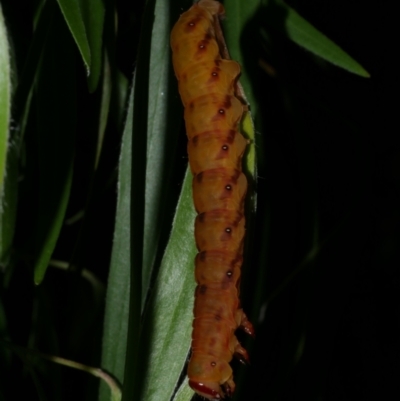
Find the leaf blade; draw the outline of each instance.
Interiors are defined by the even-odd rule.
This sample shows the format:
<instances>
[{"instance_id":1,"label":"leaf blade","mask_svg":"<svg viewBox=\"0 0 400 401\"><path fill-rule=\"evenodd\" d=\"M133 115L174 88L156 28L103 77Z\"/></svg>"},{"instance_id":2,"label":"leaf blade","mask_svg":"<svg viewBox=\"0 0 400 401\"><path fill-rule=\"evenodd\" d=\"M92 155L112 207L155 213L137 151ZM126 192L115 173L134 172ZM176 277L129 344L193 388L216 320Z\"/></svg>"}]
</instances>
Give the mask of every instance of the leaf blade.
<instances>
[{"instance_id":1,"label":"leaf blade","mask_svg":"<svg viewBox=\"0 0 400 401\"><path fill-rule=\"evenodd\" d=\"M0 81L0 192L2 191L6 162L6 158L8 143L9 126L10 118L11 87L10 70L10 60L9 49L6 30L1 5L0 6Z\"/></svg>"},{"instance_id":2,"label":"leaf blade","mask_svg":"<svg viewBox=\"0 0 400 401\"><path fill-rule=\"evenodd\" d=\"M133 95L133 88L130 94L127 114L121 146L118 179L118 196L110 270L108 280L102 348L102 367L108 371L122 383L123 382L128 329L131 257L130 248L131 238L130 225L125 223L130 221L131 166L132 148ZM109 388L102 382L100 385L99 400L104 401L109 400Z\"/></svg>"},{"instance_id":3,"label":"leaf blade","mask_svg":"<svg viewBox=\"0 0 400 401\"><path fill-rule=\"evenodd\" d=\"M62 22L60 13L56 12L52 21L49 35L45 44L39 68L36 84L38 132L37 136L38 158L38 182L36 195L38 204L36 219L35 245L34 252L35 257L34 274L34 280L37 285L43 280L47 267L61 230L64 219L72 182L76 124L75 65L73 44L65 26Z\"/></svg>"},{"instance_id":4,"label":"leaf blade","mask_svg":"<svg viewBox=\"0 0 400 401\"><path fill-rule=\"evenodd\" d=\"M0 263L4 262L4 258L6 258L11 246L14 230L16 211L16 190L17 170L15 152L15 147L9 149L8 143L9 139L10 109L11 111L11 79L10 74L11 70L10 63L9 47L7 37L7 33L1 6L0 4Z\"/></svg>"},{"instance_id":5,"label":"leaf blade","mask_svg":"<svg viewBox=\"0 0 400 401\"><path fill-rule=\"evenodd\" d=\"M102 0L80 0L80 9L82 13L82 19L87 37L87 40L90 52L90 72L88 78L88 86L90 92L94 92L98 85L101 72L102 62L102 40L103 28L105 13L105 8Z\"/></svg>"},{"instance_id":6,"label":"leaf blade","mask_svg":"<svg viewBox=\"0 0 400 401\"><path fill-rule=\"evenodd\" d=\"M300 15L294 9L287 5L281 0L274 0L277 6L281 8L285 14L285 27L286 34L290 40L309 51L327 61L339 67L362 77L368 78L370 75L361 64L356 61L352 57ZM267 17L271 24L276 24L273 20Z\"/></svg>"},{"instance_id":7,"label":"leaf blade","mask_svg":"<svg viewBox=\"0 0 400 401\"><path fill-rule=\"evenodd\" d=\"M173 393L189 352L192 327L195 280L193 276L193 262L197 251L194 239L194 220L196 215L192 200L191 184L192 180L191 173L187 170L173 225L171 235L153 291L143 328L142 341L142 357L147 359L147 369L143 379L143 386L140 392L140 399L144 400L157 399L171 399Z\"/></svg>"},{"instance_id":8,"label":"leaf blade","mask_svg":"<svg viewBox=\"0 0 400 401\"><path fill-rule=\"evenodd\" d=\"M90 74L92 61L91 58L91 52L88 38L85 26L81 9L78 0L57 0L65 21L73 37L81 55L85 66L88 77Z\"/></svg>"}]
</instances>

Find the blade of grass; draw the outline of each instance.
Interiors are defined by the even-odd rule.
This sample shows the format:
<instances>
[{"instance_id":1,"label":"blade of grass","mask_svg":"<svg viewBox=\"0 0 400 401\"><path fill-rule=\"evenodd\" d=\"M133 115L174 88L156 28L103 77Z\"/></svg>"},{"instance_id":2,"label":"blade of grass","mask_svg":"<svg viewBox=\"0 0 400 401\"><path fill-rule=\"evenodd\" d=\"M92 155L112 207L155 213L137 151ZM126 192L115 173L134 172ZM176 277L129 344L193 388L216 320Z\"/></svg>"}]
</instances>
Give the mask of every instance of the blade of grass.
<instances>
[{"instance_id":1,"label":"blade of grass","mask_svg":"<svg viewBox=\"0 0 400 401\"><path fill-rule=\"evenodd\" d=\"M241 46L241 38L244 29L251 19L257 10L260 4L260 0L250 0L245 2L234 0L228 0L223 3L226 11L226 17L223 22L225 38L230 54L231 58L241 64L242 70L240 78L240 82L243 87L248 101L251 106L253 116L257 114L256 104L251 85L251 71L248 71L245 67L245 60L246 56L244 50Z\"/></svg>"},{"instance_id":2,"label":"blade of grass","mask_svg":"<svg viewBox=\"0 0 400 401\"><path fill-rule=\"evenodd\" d=\"M133 88L129 100L128 109L122 141L119 166L118 189L118 196L113 246L110 269L108 280L102 354L102 367L123 383L129 316L129 296L130 286L131 252L130 247L131 239L130 223L131 207L130 203L131 183L133 103ZM100 384L99 400L104 401L109 400L109 390L105 385Z\"/></svg>"},{"instance_id":3,"label":"blade of grass","mask_svg":"<svg viewBox=\"0 0 400 401\"><path fill-rule=\"evenodd\" d=\"M160 260L162 253L157 252L161 233L164 227L163 223L166 219L166 207L168 195L171 190L168 184L170 177L171 168L174 164L174 159L179 131L177 127L182 120L181 115L175 116L174 108L180 100L176 98L176 81L171 82L170 49L169 41L170 23L170 8L166 2L157 0L155 6L155 16L153 28L151 32L151 41L149 75L149 101L147 130L148 131L145 200L146 204L145 215L142 287L142 308L143 308L149 287L154 264L156 259ZM168 235L170 228L170 221L168 227ZM172 84L173 90L169 90Z\"/></svg>"},{"instance_id":4,"label":"blade of grass","mask_svg":"<svg viewBox=\"0 0 400 401\"><path fill-rule=\"evenodd\" d=\"M0 263L5 262L8 257L13 237L16 212L16 192L17 168L16 161L15 146L9 148L9 129L10 119L11 97L10 58L6 27L5 27L1 4L0 6ZM6 153L9 152L8 158Z\"/></svg>"},{"instance_id":5,"label":"blade of grass","mask_svg":"<svg viewBox=\"0 0 400 401\"><path fill-rule=\"evenodd\" d=\"M173 401L190 401L192 398L194 394L194 391L189 387L188 383L188 379L186 378L175 395L173 399Z\"/></svg>"},{"instance_id":6,"label":"blade of grass","mask_svg":"<svg viewBox=\"0 0 400 401\"><path fill-rule=\"evenodd\" d=\"M169 400L172 396L184 365L190 346L190 341L192 328L191 324L193 317L193 296L195 287L194 274L194 258L197 252L194 239L194 227L195 211L193 207L191 185L192 178L191 173L187 171L177 209L170 238L152 294L146 314L141 337L141 358L142 368L140 376L141 388L137 399L144 400Z\"/></svg>"},{"instance_id":7,"label":"blade of grass","mask_svg":"<svg viewBox=\"0 0 400 401\"><path fill-rule=\"evenodd\" d=\"M333 64L350 72L366 78L371 76L359 63L332 41L301 16L292 8L286 4L281 0L267 0L267 11L265 14L266 22L272 26L284 31L288 38L295 43L325 60ZM277 26L277 21L280 22L281 18L276 18L276 15L284 15L284 26Z\"/></svg>"},{"instance_id":8,"label":"blade of grass","mask_svg":"<svg viewBox=\"0 0 400 401\"><path fill-rule=\"evenodd\" d=\"M99 124L97 142L97 147L95 159L95 169L97 169L103 145L104 137L109 115L111 97L112 89L112 80L109 61L108 57L105 52L104 57L104 69L102 83L102 92L100 109Z\"/></svg>"},{"instance_id":9,"label":"blade of grass","mask_svg":"<svg viewBox=\"0 0 400 401\"><path fill-rule=\"evenodd\" d=\"M132 216L130 217L135 223L133 229L137 230L136 234L131 233L131 249L136 248L136 256L130 253L129 257L134 261L134 266L141 268L139 253L143 255L143 272L142 309L150 281L151 270L155 255L160 227L159 221L162 214L160 205L163 199L159 191L165 191L166 187L164 178L167 170L165 160L165 144L167 140L165 132L168 74L168 63L169 51L165 15L168 9L161 11L157 8L157 22L153 21L155 2L149 2L146 6L144 21L139 49L138 64L135 76L134 101L132 114L127 119L134 118L130 128L133 132L132 152L136 152L136 156L130 155L135 165L130 167L134 175L132 179L135 185L132 189L137 199L132 198L132 202L138 202L137 206L131 205ZM133 386L140 385L134 372L135 368L135 356L130 355L125 358L124 354L121 364L125 361L129 377L134 377L129 382L125 382L124 397L134 392ZM144 237L139 238L139 230L143 221L138 224L139 219L143 219L143 205L144 193L146 198ZM138 346L138 340L129 334L128 340L132 347L132 354ZM139 333L140 328L137 321L130 329L135 331L135 335ZM123 381L124 372L120 372L117 377ZM131 290L133 295L138 296L138 291ZM128 215L122 220L126 225ZM142 186L146 186L146 190L141 191ZM146 171L146 179L144 180L144 171ZM163 2L158 2L158 6L162 5ZM111 372L116 375L115 370Z\"/></svg>"},{"instance_id":10,"label":"blade of grass","mask_svg":"<svg viewBox=\"0 0 400 401\"><path fill-rule=\"evenodd\" d=\"M240 36L244 28L254 13L259 3L259 0L252 0L245 3L235 0L229 0L224 3L226 10L226 18L224 21L224 32L227 45L232 59L239 62L241 69L240 83L243 87L246 98L250 106L251 112L246 112L242 120L241 132L249 139L250 143L246 151L246 156L244 160L246 173L255 181L256 175L256 164L255 141L255 129L252 118L256 118L257 112L257 104L250 78L252 72L246 68L244 61L246 56L241 45ZM255 199L253 203L255 206Z\"/></svg>"},{"instance_id":11,"label":"blade of grass","mask_svg":"<svg viewBox=\"0 0 400 401\"><path fill-rule=\"evenodd\" d=\"M55 12L50 31L45 44L40 65L36 84L38 133L37 137L39 178L37 191L38 209L36 219L34 280L37 285L42 281L61 229L65 214L70 192L72 177L76 123L76 109L74 46L59 12Z\"/></svg>"},{"instance_id":12,"label":"blade of grass","mask_svg":"<svg viewBox=\"0 0 400 401\"><path fill-rule=\"evenodd\" d=\"M86 70L88 76L90 75L91 69L92 58L91 51L89 43L88 34L86 31L86 29L79 0L57 0L66 23L70 31L81 54Z\"/></svg>"},{"instance_id":13,"label":"blade of grass","mask_svg":"<svg viewBox=\"0 0 400 401\"><path fill-rule=\"evenodd\" d=\"M103 0L79 0L80 8L90 50L90 73L88 77L88 83L89 91L93 92L96 90L100 77L102 62L102 39L105 9Z\"/></svg>"},{"instance_id":14,"label":"blade of grass","mask_svg":"<svg viewBox=\"0 0 400 401\"><path fill-rule=\"evenodd\" d=\"M6 28L4 22L1 5L0 8L0 195L1 197L5 171L9 129L11 93L10 66L10 59Z\"/></svg>"},{"instance_id":15,"label":"blade of grass","mask_svg":"<svg viewBox=\"0 0 400 401\"><path fill-rule=\"evenodd\" d=\"M8 150L7 160L6 164L7 168L2 192L0 208L0 264L7 266L10 258L15 229L17 209L18 168L18 151L15 144L11 144Z\"/></svg>"}]
</instances>

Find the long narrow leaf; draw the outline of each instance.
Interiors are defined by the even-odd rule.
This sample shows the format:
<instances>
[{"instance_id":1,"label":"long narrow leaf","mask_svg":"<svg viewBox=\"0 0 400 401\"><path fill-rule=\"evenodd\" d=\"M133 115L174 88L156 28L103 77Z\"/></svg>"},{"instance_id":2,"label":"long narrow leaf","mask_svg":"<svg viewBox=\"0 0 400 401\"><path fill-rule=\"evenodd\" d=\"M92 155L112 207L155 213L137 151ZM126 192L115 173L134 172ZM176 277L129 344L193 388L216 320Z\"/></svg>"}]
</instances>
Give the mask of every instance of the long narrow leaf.
<instances>
[{"instance_id":1,"label":"long narrow leaf","mask_svg":"<svg viewBox=\"0 0 400 401\"><path fill-rule=\"evenodd\" d=\"M176 151L177 140L179 132L177 128L182 120L181 114L176 117L174 109L180 102L176 95L176 81L171 82L170 49L169 38L170 18L170 8L164 0L157 0L155 6L155 18L151 35L149 91L147 159L146 165L145 218L142 284L143 288L142 297L142 309L147 295L154 263L159 253L158 247L163 224L166 220L166 199L170 190L168 182ZM175 90L170 90L171 84Z\"/></svg>"},{"instance_id":2,"label":"long narrow leaf","mask_svg":"<svg viewBox=\"0 0 400 401\"><path fill-rule=\"evenodd\" d=\"M17 198L18 176L18 150L14 143L9 146L6 164L7 167L2 192L0 208L0 264L7 265L11 252L15 228L17 209Z\"/></svg>"},{"instance_id":3,"label":"long narrow leaf","mask_svg":"<svg viewBox=\"0 0 400 401\"><path fill-rule=\"evenodd\" d=\"M255 139L255 131L252 119L256 117L258 108L251 81L251 71L247 70L244 63L245 55L241 43L240 36L244 28L249 22L259 4L259 0L252 0L245 3L235 0L228 0L225 4L227 17L224 23L224 32L228 48L232 59L238 61L241 66L241 70L240 83L243 87L246 98L250 106L251 112L245 113L242 124L242 132L250 141L246 154L245 162L246 166L246 172L251 175L252 179L255 180L256 174Z\"/></svg>"},{"instance_id":4,"label":"long narrow leaf","mask_svg":"<svg viewBox=\"0 0 400 401\"><path fill-rule=\"evenodd\" d=\"M81 54L84 63L86 68L87 73L89 76L91 69L91 53L89 43L88 35L86 31L81 8L79 0L57 0L65 20L76 43Z\"/></svg>"},{"instance_id":5,"label":"long narrow leaf","mask_svg":"<svg viewBox=\"0 0 400 401\"><path fill-rule=\"evenodd\" d=\"M195 285L193 269L195 256L197 251L194 240L194 227L195 211L193 206L191 188L192 174L187 171L172 230L170 240L165 253L158 277L153 290L151 299L145 319L141 340L141 359L143 363L143 371L140 379L143 384L139 399L144 401L151 400L170 400L186 360L190 345L190 338L192 327L193 296Z\"/></svg>"},{"instance_id":6,"label":"long narrow leaf","mask_svg":"<svg viewBox=\"0 0 400 401\"><path fill-rule=\"evenodd\" d=\"M101 70L102 60L102 38L105 9L103 0L79 0L80 7L82 14L84 24L88 42L90 49L90 73L88 80L89 91L93 92L96 88L98 84Z\"/></svg>"},{"instance_id":7,"label":"long narrow leaf","mask_svg":"<svg viewBox=\"0 0 400 401\"><path fill-rule=\"evenodd\" d=\"M76 114L75 105L76 98L74 82L75 78L74 48L65 26L62 22L60 12L54 14L50 33L44 49L37 80L38 149L39 178L38 187L38 208L35 238L36 242L35 255L34 279L37 284L41 282L43 278L56 243L63 223L71 186L74 155L74 144L76 125Z\"/></svg>"},{"instance_id":8,"label":"long narrow leaf","mask_svg":"<svg viewBox=\"0 0 400 401\"><path fill-rule=\"evenodd\" d=\"M131 257L130 245L131 241L130 223L131 208L130 204L131 182L132 133L133 111L133 88L129 99L128 112L121 147L121 152L119 164L118 185L118 197L111 263L108 280L102 354L102 368L109 372L122 383L123 381L128 329ZM110 391L106 385L102 383L100 387L99 400L105 401L110 399Z\"/></svg>"},{"instance_id":9,"label":"long narrow leaf","mask_svg":"<svg viewBox=\"0 0 400 401\"><path fill-rule=\"evenodd\" d=\"M245 69L245 55L242 47L241 46L241 38L244 29L254 15L260 5L260 0L250 0L245 2L234 0L226 0L224 4L226 12L226 17L223 23L225 37L231 58L236 61L241 65L242 69L240 78L240 82L244 89L248 101L251 106L252 114L257 114L256 104L254 96L252 92L250 76L251 72Z\"/></svg>"},{"instance_id":10,"label":"long narrow leaf","mask_svg":"<svg viewBox=\"0 0 400 401\"><path fill-rule=\"evenodd\" d=\"M267 20L271 25L276 26L276 21L280 19L272 16L284 15L284 28L287 35L293 42L331 63L352 73L365 77L370 77L369 73L355 60L337 45L296 12L294 9L287 5L281 0L266 0L275 3L274 9L280 11L276 13L266 13Z\"/></svg>"},{"instance_id":11,"label":"long narrow leaf","mask_svg":"<svg viewBox=\"0 0 400 401\"><path fill-rule=\"evenodd\" d=\"M0 194L2 189L5 171L9 127L10 111L11 84L10 77L10 58L9 51L6 28L4 22L1 5L0 8Z\"/></svg>"},{"instance_id":12,"label":"long narrow leaf","mask_svg":"<svg viewBox=\"0 0 400 401\"><path fill-rule=\"evenodd\" d=\"M185 381L184 381L175 395L173 401L187 401L191 400L194 394L194 392L189 386L188 381L186 378Z\"/></svg>"},{"instance_id":13,"label":"long narrow leaf","mask_svg":"<svg viewBox=\"0 0 400 401\"><path fill-rule=\"evenodd\" d=\"M10 68L10 59L6 28L4 22L1 5L0 6L0 262L2 262L11 245L14 229L15 220L16 176L15 152L13 151L12 159L7 161L7 156L10 116L11 89ZM10 171L6 172L6 164L10 166ZM6 174L6 183L3 182Z\"/></svg>"}]
</instances>

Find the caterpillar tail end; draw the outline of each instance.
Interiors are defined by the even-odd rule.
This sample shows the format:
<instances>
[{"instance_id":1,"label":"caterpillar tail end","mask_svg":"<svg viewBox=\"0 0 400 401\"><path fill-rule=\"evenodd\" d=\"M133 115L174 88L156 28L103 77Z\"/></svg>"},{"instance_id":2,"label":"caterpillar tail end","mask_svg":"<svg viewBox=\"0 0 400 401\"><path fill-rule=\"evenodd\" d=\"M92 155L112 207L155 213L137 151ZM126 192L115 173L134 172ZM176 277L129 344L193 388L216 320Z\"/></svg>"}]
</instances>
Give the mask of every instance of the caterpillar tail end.
<instances>
[{"instance_id":1,"label":"caterpillar tail end","mask_svg":"<svg viewBox=\"0 0 400 401\"><path fill-rule=\"evenodd\" d=\"M214 382L203 382L205 383L195 381L193 380L189 380L189 385L195 392L209 400L220 400L224 398L220 388L219 384Z\"/></svg>"}]
</instances>

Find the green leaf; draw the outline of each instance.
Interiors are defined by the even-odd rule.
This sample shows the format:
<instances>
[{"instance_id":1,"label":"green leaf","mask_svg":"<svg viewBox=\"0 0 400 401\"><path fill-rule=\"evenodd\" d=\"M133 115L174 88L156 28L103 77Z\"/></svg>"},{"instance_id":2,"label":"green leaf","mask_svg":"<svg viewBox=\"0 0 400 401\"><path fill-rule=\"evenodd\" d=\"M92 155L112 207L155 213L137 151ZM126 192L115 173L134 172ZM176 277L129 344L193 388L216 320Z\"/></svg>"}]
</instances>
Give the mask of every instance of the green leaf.
<instances>
[{"instance_id":1,"label":"green leaf","mask_svg":"<svg viewBox=\"0 0 400 401\"><path fill-rule=\"evenodd\" d=\"M284 26L287 36L295 43L329 62L350 72L365 77L371 76L361 65L337 45L296 12L295 10L287 5L281 0L273 0L284 15ZM271 16L267 19L271 24L275 25L272 14L265 14Z\"/></svg>"},{"instance_id":2,"label":"green leaf","mask_svg":"<svg viewBox=\"0 0 400 401\"><path fill-rule=\"evenodd\" d=\"M97 88L100 76L102 63L102 40L105 11L104 2L101 0L57 0L64 16L66 22L77 45L80 52L88 74L88 86L90 92L94 92Z\"/></svg>"},{"instance_id":3,"label":"green leaf","mask_svg":"<svg viewBox=\"0 0 400 401\"><path fill-rule=\"evenodd\" d=\"M129 100L128 111L121 147L118 182L118 196L112 255L107 290L105 318L102 351L102 367L123 383L128 328L131 258L130 246L131 242L131 231L130 227L131 211L130 201L131 185L132 132L133 112L133 88ZM110 391L106 385L101 382L99 400L105 401L110 399Z\"/></svg>"},{"instance_id":4,"label":"green leaf","mask_svg":"<svg viewBox=\"0 0 400 401\"><path fill-rule=\"evenodd\" d=\"M81 11L88 42L90 49L90 73L88 79L89 92L93 92L97 87L101 71L102 61L102 39L105 9L103 0L79 0L80 9Z\"/></svg>"},{"instance_id":5,"label":"green leaf","mask_svg":"<svg viewBox=\"0 0 400 401\"><path fill-rule=\"evenodd\" d=\"M188 379L186 378L175 395L173 399L173 401L190 401L192 398L194 394L194 391L189 387L188 383Z\"/></svg>"},{"instance_id":6,"label":"green leaf","mask_svg":"<svg viewBox=\"0 0 400 401\"><path fill-rule=\"evenodd\" d=\"M244 160L246 174L254 180L256 179L256 163L255 140L255 130L252 118L256 118L258 109L256 100L251 82L252 71L247 70L244 62L245 56L241 43L240 36L242 31L253 15L259 4L259 0L252 0L245 3L234 0L229 0L224 3L227 17L224 21L224 31L226 43L232 60L238 61L241 66L240 86L242 85L247 102L248 101L251 111L244 113L242 121L241 131L250 142L246 152L246 156Z\"/></svg>"},{"instance_id":7,"label":"green leaf","mask_svg":"<svg viewBox=\"0 0 400 401\"><path fill-rule=\"evenodd\" d=\"M123 73L117 69L112 83L113 87L111 94L111 102L109 112L111 116L110 117L114 119L118 128L122 133L125 120L126 111L126 107L129 94L129 87L130 83Z\"/></svg>"},{"instance_id":8,"label":"green leaf","mask_svg":"<svg viewBox=\"0 0 400 401\"><path fill-rule=\"evenodd\" d=\"M196 214L193 206L192 195L192 176L188 169L186 174L181 195L179 200L170 238L152 294L145 319L141 337L141 360L146 360L145 369L138 378L142 384L139 400L171 399L186 360L189 351L192 327L191 323L193 318L193 297L195 286L193 270L194 266L194 259L197 252L194 239L194 221Z\"/></svg>"},{"instance_id":9,"label":"green leaf","mask_svg":"<svg viewBox=\"0 0 400 401\"><path fill-rule=\"evenodd\" d=\"M6 257L10 250L14 231L16 207L16 191L17 169L15 153L15 147L11 148L8 158L7 153L8 149L11 99L10 60L9 48L8 44L6 28L4 22L1 5L0 6L0 263L5 262L4 258ZM6 172L6 165L9 166Z\"/></svg>"},{"instance_id":10,"label":"green leaf","mask_svg":"<svg viewBox=\"0 0 400 401\"><path fill-rule=\"evenodd\" d=\"M4 185L2 189L2 193L0 209L0 264L7 265L11 252L15 228L17 209L18 168L18 150L14 143L8 148L6 176L4 181Z\"/></svg>"},{"instance_id":11,"label":"green leaf","mask_svg":"<svg viewBox=\"0 0 400 401\"><path fill-rule=\"evenodd\" d=\"M4 21L1 5L0 6L0 196L1 198L4 177L5 173L6 159L8 143L9 126L10 118L11 85L10 76L10 59L8 42L7 37L7 33Z\"/></svg>"},{"instance_id":12,"label":"green leaf","mask_svg":"<svg viewBox=\"0 0 400 401\"><path fill-rule=\"evenodd\" d=\"M176 97L176 82L174 77L171 83L170 43L169 41L170 27L169 23L170 9L165 1L156 1L155 8L155 18L153 28L151 32L151 42L149 68L149 84L147 89L149 94L148 109L147 138L146 183L145 192L145 216L142 285L142 308L149 288L154 264L158 255L155 251L158 247L165 217L166 200L170 191L168 183L176 152L179 129L182 118L180 104L180 99ZM170 225L168 225L167 230L169 234ZM176 117L176 108L179 113ZM169 89L172 84L173 90Z\"/></svg>"},{"instance_id":13,"label":"green leaf","mask_svg":"<svg viewBox=\"0 0 400 401\"><path fill-rule=\"evenodd\" d=\"M136 229L136 235L131 232L119 235L120 228L116 225L114 241L114 249L131 249L131 253L121 256L125 263L114 261L114 250L111 269L126 270L124 278L118 282L110 276L110 286L107 307L114 314L130 301L127 295L129 277L129 268L126 264L130 259L132 268L142 270L141 288L141 311L147 296L154 264L158 255L162 255L163 251L159 246L161 232L164 228L166 200L171 191L168 182L171 168L173 164L177 138L182 117L181 113L172 119L173 109L180 101L176 94L176 82L170 80L171 74L169 36L169 9L164 1L148 2L146 7L139 48L137 68L135 75L134 94L129 107L129 113L124 138L127 138L126 129L133 131L131 144L124 140L121 156L121 168L124 167L125 174L120 176L120 191L123 182L128 181L134 183L131 189L125 184L125 196L119 192L119 196L129 197L130 190L132 197L143 197L145 204L138 199L130 198L135 204L127 205L131 213L122 217L121 224L127 225L127 221L132 221L131 230ZM123 397L128 399L147 389L138 390L147 384L144 375L151 383L153 375L141 367L144 359L150 358L148 353L139 358L135 353L139 347L132 336L126 334L127 326L119 327L119 333L113 333L113 323L106 318L104 342L103 346L110 355L104 361L113 359L113 365L106 362L105 366L122 382L124 376L132 379L124 381ZM189 341L177 369L173 369L174 377L170 386L172 392L180 374L189 346ZM134 332L133 336L140 332L139 321L131 317L130 332ZM116 344L125 344L128 337L132 348L125 353L115 348ZM131 288L132 303L136 305L138 291ZM100 400L107 400L107 392L101 389ZM134 165L127 167L122 164L128 157ZM140 239L139 229L144 215L143 233ZM153 316L154 305L147 308L149 316ZM158 319L165 320L166 315L156 314ZM152 318L146 318L146 324L152 325ZM124 155L127 148L131 148L133 153ZM153 330L149 327L142 330L142 334ZM139 361L139 369L135 370L135 359ZM193 258L190 272L193 283ZM116 319L120 321L122 312L118 312ZM119 306L114 307L113 297L117 297L115 301ZM170 225L167 219L167 231L169 235ZM126 360L125 373L121 368ZM172 93L168 88L172 85L174 89ZM189 224L193 230L193 218ZM148 338L146 334L143 340L147 343ZM119 212L117 211L117 225L119 220ZM139 275L130 279L138 280ZM132 255L134 247L136 254Z\"/></svg>"},{"instance_id":14,"label":"green leaf","mask_svg":"<svg viewBox=\"0 0 400 401\"><path fill-rule=\"evenodd\" d=\"M244 29L258 9L260 1L258 0L250 0L245 2L234 0L228 0L223 3L226 11L226 17L223 21L224 33L226 42L231 58L239 63L243 69L240 78L240 82L243 87L248 101L250 105L253 116L257 115L257 110L256 103L251 84L251 76L252 72L246 69L244 61L246 57L244 50L241 45L241 36ZM249 138L254 140L254 137Z\"/></svg>"},{"instance_id":15,"label":"green leaf","mask_svg":"<svg viewBox=\"0 0 400 401\"><path fill-rule=\"evenodd\" d=\"M65 20L76 43L81 54L88 76L90 75L91 71L92 58L88 35L84 22L84 19L80 5L80 0L57 0ZM95 33L91 38L96 38ZM95 28L92 32L96 32ZM95 17L96 21L98 16Z\"/></svg>"},{"instance_id":16,"label":"green leaf","mask_svg":"<svg viewBox=\"0 0 400 401\"><path fill-rule=\"evenodd\" d=\"M98 165L103 145L104 137L109 115L111 98L112 94L112 80L109 61L107 56L105 53L104 58L104 69L102 82L101 89L101 99L99 121L96 155L95 158L95 170L98 166Z\"/></svg>"},{"instance_id":17,"label":"green leaf","mask_svg":"<svg viewBox=\"0 0 400 401\"><path fill-rule=\"evenodd\" d=\"M34 278L36 285L42 281L61 229L63 223L71 186L74 155L76 120L75 69L74 54L74 46L65 26L62 22L61 14L57 11L54 16L43 52L36 83L38 134L37 140L38 154L38 183L36 191L38 206L35 237L35 257Z\"/></svg>"}]
</instances>

